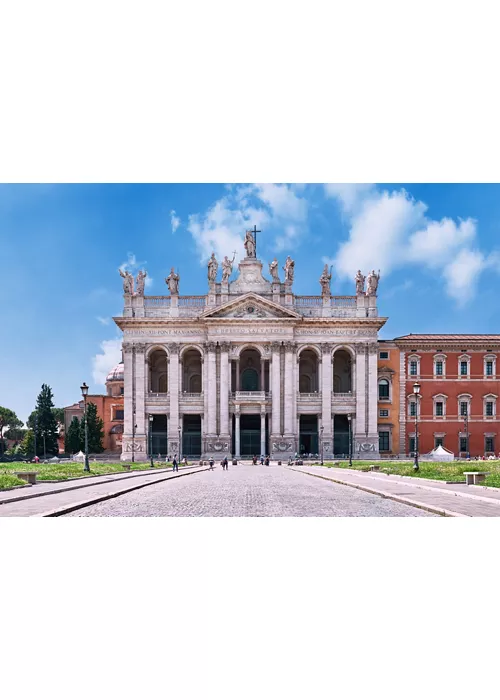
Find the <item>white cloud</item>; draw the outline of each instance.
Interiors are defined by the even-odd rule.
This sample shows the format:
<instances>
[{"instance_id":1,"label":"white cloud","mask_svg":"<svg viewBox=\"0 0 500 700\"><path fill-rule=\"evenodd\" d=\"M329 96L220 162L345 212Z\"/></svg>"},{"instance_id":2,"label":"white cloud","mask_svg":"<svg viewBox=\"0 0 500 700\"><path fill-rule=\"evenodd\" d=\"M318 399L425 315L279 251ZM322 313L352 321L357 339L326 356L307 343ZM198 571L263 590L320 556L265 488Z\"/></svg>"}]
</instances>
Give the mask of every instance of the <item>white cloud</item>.
<instances>
[{"instance_id":1,"label":"white cloud","mask_svg":"<svg viewBox=\"0 0 500 700\"><path fill-rule=\"evenodd\" d=\"M122 339L103 340L100 345L102 352L95 355L92 359L92 367L93 379L95 384L104 385L107 375L112 368L121 361L121 355Z\"/></svg>"},{"instance_id":2,"label":"white cloud","mask_svg":"<svg viewBox=\"0 0 500 700\"><path fill-rule=\"evenodd\" d=\"M349 221L350 229L348 240L343 243L332 261L340 277L352 279L358 268L365 272L370 269L381 270L382 276L389 274L392 270L417 263L425 268L436 272L442 276L447 294L459 303L464 303L473 297L481 272L489 265L494 266L494 257L488 258L480 251L470 249L476 238L477 222L470 218L456 222L447 216L439 221L427 219L427 206L424 202L415 200L404 190L383 191L372 186L359 186L329 185L324 187L330 196L338 198Z\"/></svg>"},{"instance_id":3,"label":"white cloud","mask_svg":"<svg viewBox=\"0 0 500 700\"><path fill-rule=\"evenodd\" d=\"M181 220L176 214L175 210L171 210L170 213L172 234L174 234L179 226L181 222Z\"/></svg>"},{"instance_id":4,"label":"white cloud","mask_svg":"<svg viewBox=\"0 0 500 700\"><path fill-rule=\"evenodd\" d=\"M110 321L110 318L108 317L105 318L100 316L96 316L97 320L103 325L109 325Z\"/></svg>"},{"instance_id":5,"label":"white cloud","mask_svg":"<svg viewBox=\"0 0 500 700\"><path fill-rule=\"evenodd\" d=\"M457 301L459 305L464 305L474 296L480 274L485 268L487 263L484 255L480 251L463 248L456 256L453 260L444 267L443 273L445 280L448 294Z\"/></svg>"},{"instance_id":6,"label":"white cloud","mask_svg":"<svg viewBox=\"0 0 500 700\"><path fill-rule=\"evenodd\" d=\"M244 257L243 239L245 230L256 225L258 229L263 229L263 235L269 236L269 232L279 231L274 242L277 250L283 250L294 246L307 229L308 201L299 195L301 190L285 184L257 184L255 185L235 185L226 187L227 194L216 202L203 214L194 214L189 216L188 229L193 237L200 254L200 261L204 264L214 250L218 258L236 251L237 257Z\"/></svg>"},{"instance_id":7,"label":"white cloud","mask_svg":"<svg viewBox=\"0 0 500 700\"><path fill-rule=\"evenodd\" d=\"M152 287L154 282L153 278L148 276L145 280L145 287L148 288Z\"/></svg>"}]
</instances>

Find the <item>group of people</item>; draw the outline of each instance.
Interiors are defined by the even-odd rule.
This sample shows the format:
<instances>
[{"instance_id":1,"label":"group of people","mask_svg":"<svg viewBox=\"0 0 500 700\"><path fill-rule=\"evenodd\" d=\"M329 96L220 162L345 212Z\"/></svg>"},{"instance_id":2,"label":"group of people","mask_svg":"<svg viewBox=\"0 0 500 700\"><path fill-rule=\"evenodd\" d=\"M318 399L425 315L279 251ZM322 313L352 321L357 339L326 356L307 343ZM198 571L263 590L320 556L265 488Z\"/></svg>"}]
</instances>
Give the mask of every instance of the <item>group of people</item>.
<instances>
[{"instance_id":1,"label":"group of people","mask_svg":"<svg viewBox=\"0 0 500 700\"><path fill-rule=\"evenodd\" d=\"M228 461L227 457L225 457L221 460L220 465L222 466L223 470L228 470ZM209 468L210 470L214 470L214 459L210 457L209 462Z\"/></svg>"},{"instance_id":2,"label":"group of people","mask_svg":"<svg viewBox=\"0 0 500 700\"><path fill-rule=\"evenodd\" d=\"M268 456L264 457L262 454L260 457L260 464L263 465L269 466L270 462L270 457ZM259 459L255 454L252 458L252 461L253 465L257 465Z\"/></svg>"},{"instance_id":3,"label":"group of people","mask_svg":"<svg viewBox=\"0 0 500 700\"><path fill-rule=\"evenodd\" d=\"M175 453L173 457L173 459L170 454L166 456L165 460L167 463L170 462L172 463L173 471L179 471L179 463L177 459L177 455ZM180 461L183 466L188 466L188 462L186 457L184 456ZM157 456L160 458L160 455Z\"/></svg>"}]
</instances>

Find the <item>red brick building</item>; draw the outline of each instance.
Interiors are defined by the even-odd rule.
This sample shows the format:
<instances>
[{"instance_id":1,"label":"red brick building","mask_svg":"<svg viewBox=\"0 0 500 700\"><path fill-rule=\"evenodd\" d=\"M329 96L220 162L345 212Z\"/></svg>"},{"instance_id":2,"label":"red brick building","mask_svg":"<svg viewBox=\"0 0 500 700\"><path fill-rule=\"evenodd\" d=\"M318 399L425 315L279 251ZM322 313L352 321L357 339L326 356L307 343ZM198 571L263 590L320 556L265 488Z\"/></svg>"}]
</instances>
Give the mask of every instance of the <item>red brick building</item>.
<instances>
[{"instance_id":1,"label":"red brick building","mask_svg":"<svg viewBox=\"0 0 500 700\"><path fill-rule=\"evenodd\" d=\"M394 342L401 352L400 385L405 388L400 395L400 453L410 453L414 451L415 429L415 413L418 405L418 433L420 454L425 454L440 444L460 457L496 454L500 452L500 419L498 415L498 401L500 394L500 358L500 335L447 335L412 334L395 338ZM413 391L414 382L420 383L420 398L416 403Z\"/></svg>"}]
</instances>

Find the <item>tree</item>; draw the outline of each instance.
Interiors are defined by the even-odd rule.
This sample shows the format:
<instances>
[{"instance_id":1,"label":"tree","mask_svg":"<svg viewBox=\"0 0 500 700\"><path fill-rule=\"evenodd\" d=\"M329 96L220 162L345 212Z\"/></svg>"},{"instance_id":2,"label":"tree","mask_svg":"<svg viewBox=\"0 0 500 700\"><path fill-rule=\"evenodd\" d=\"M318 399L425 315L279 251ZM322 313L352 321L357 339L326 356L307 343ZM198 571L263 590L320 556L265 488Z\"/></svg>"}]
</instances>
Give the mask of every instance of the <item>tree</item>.
<instances>
[{"instance_id":1,"label":"tree","mask_svg":"<svg viewBox=\"0 0 500 700\"><path fill-rule=\"evenodd\" d=\"M87 403L87 419L88 441L88 452L94 454L103 452L103 448L102 441L104 436L103 423L102 419L97 415L97 406L93 403ZM80 437L84 450L85 427L85 418L82 416L80 431Z\"/></svg>"},{"instance_id":2,"label":"tree","mask_svg":"<svg viewBox=\"0 0 500 700\"><path fill-rule=\"evenodd\" d=\"M80 429L80 422L75 415L69 427L65 437L65 450L67 453L74 454L81 450L83 450L84 446L81 440Z\"/></svg>"},{"instance_id":3,"label":"tree","mask_svg":"<svg viewBox=\"0 0 500 700\"><path fill-rule=\"evenodd\" d=\"M54 408L52 390L48 385L42 384L41 391L37 398L36 413L36 426L33 425L36 434L37 448L37 453L39 456L45 453L57 455L59 451L58 446L58 430L57 421L52 409ZM29 419L34 418L32 413Z\"/></svg>"},{"instance_id":4,"label":"tree","mask_svg":"<svg viewBox=\"0 0 500 700\"><path fill-rule=\"evenodd\" d=\"M4 456L3 455L4 450L3 431L8 425L9 429L14 429L22 426L23 422L18 418L14 411L10 409L0 406L0 457Z\"/></svg>"},{"instance_id":5,"label":"tree","mask_svg":"<svg viewBox=\"0 0 500 700\"><path fill-rule=\"evenodd\" d=\"M26 433L27 432L25 428L17 427L9 427L9 429L5 432L4 437L9 440L23 441Z\"/></svg>"},{"instance_id":6,"label":"tree","mask_svg":"<svg viewBox=\"0 0 500 700\"><path fill-rule=\"evenodd\" d=\"M64 408L53 408L52 411L56 420L56 421L60 426L64 426L65 419L64 412Z\"/></svg>"},{"instance_id":7,"label":"tree","mask_svg":"<svg viewBox=\"0 0 500 700\"><path fill-rule=\"evenodd\" d=\"M34 455L34 434L33 430L27 430L24 438L21 444L21 450L24 455L29 456Z\"/></svg>"}]
</instances>

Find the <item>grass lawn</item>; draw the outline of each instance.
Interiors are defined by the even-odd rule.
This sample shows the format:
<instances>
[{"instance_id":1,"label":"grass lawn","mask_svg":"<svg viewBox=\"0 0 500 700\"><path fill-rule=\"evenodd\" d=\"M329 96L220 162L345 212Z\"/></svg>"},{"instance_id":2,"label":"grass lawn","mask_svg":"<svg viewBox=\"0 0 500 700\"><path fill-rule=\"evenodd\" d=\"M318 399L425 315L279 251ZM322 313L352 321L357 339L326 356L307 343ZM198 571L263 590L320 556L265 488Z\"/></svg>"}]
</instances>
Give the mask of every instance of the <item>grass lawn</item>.
<instances>
[{"instance_id":1,"label":"grass lawn","mask_svg":"<svg viewBox=\"0 0 500 700\"><path fill-rule=\"evenodd\" d=\"M6 473L0 473L0 490L4 490L12 488L16 486L25 485L27 482L18 478L15 475Z\"/></svg>"},{"instance_id":2,"label":"grass lawn","mask_svg":"<svg viewBox=\"0 0 500 700\"><path fill-rule=\"evenodd\" d=\"M480 471L491 472L483 483L485 486L500 487L500 461L478 461L430 462L419 462L419 472L413 472L413 461L353 461L352 468L364 471L368 470L370 464L378 465L381 472L392 474L447 481L460 481L465 483L464 471ZM348 461L340 461L339 468L349 468ZM334 463L328 462L325 466L332 467Z\"/></svg>"},{"instance_id":3,"label":"grass lawn","mask_svg":"<svg viewBox=\"0 0 500 700\"><path fill-rule=\"evenodd\" d=\"M35 463L26 464L22 462L2 463L0 466L0 490L10 488L13 486L25 484L12 473L18 471L38 471L37 481L61 481L77 477L94 476L113 473L124 473L123 463L112 463L94 462L90 461L90 473L84 472L84 463L70 462L59 464L33 464ZM145 463L139 463L125 463L131 465L131 470L141 470L150 468L149 462ZM170 463L163 462L160 464L155 462L155 467L163 468L171 466Z\"/></svg>"}]
</instances>

